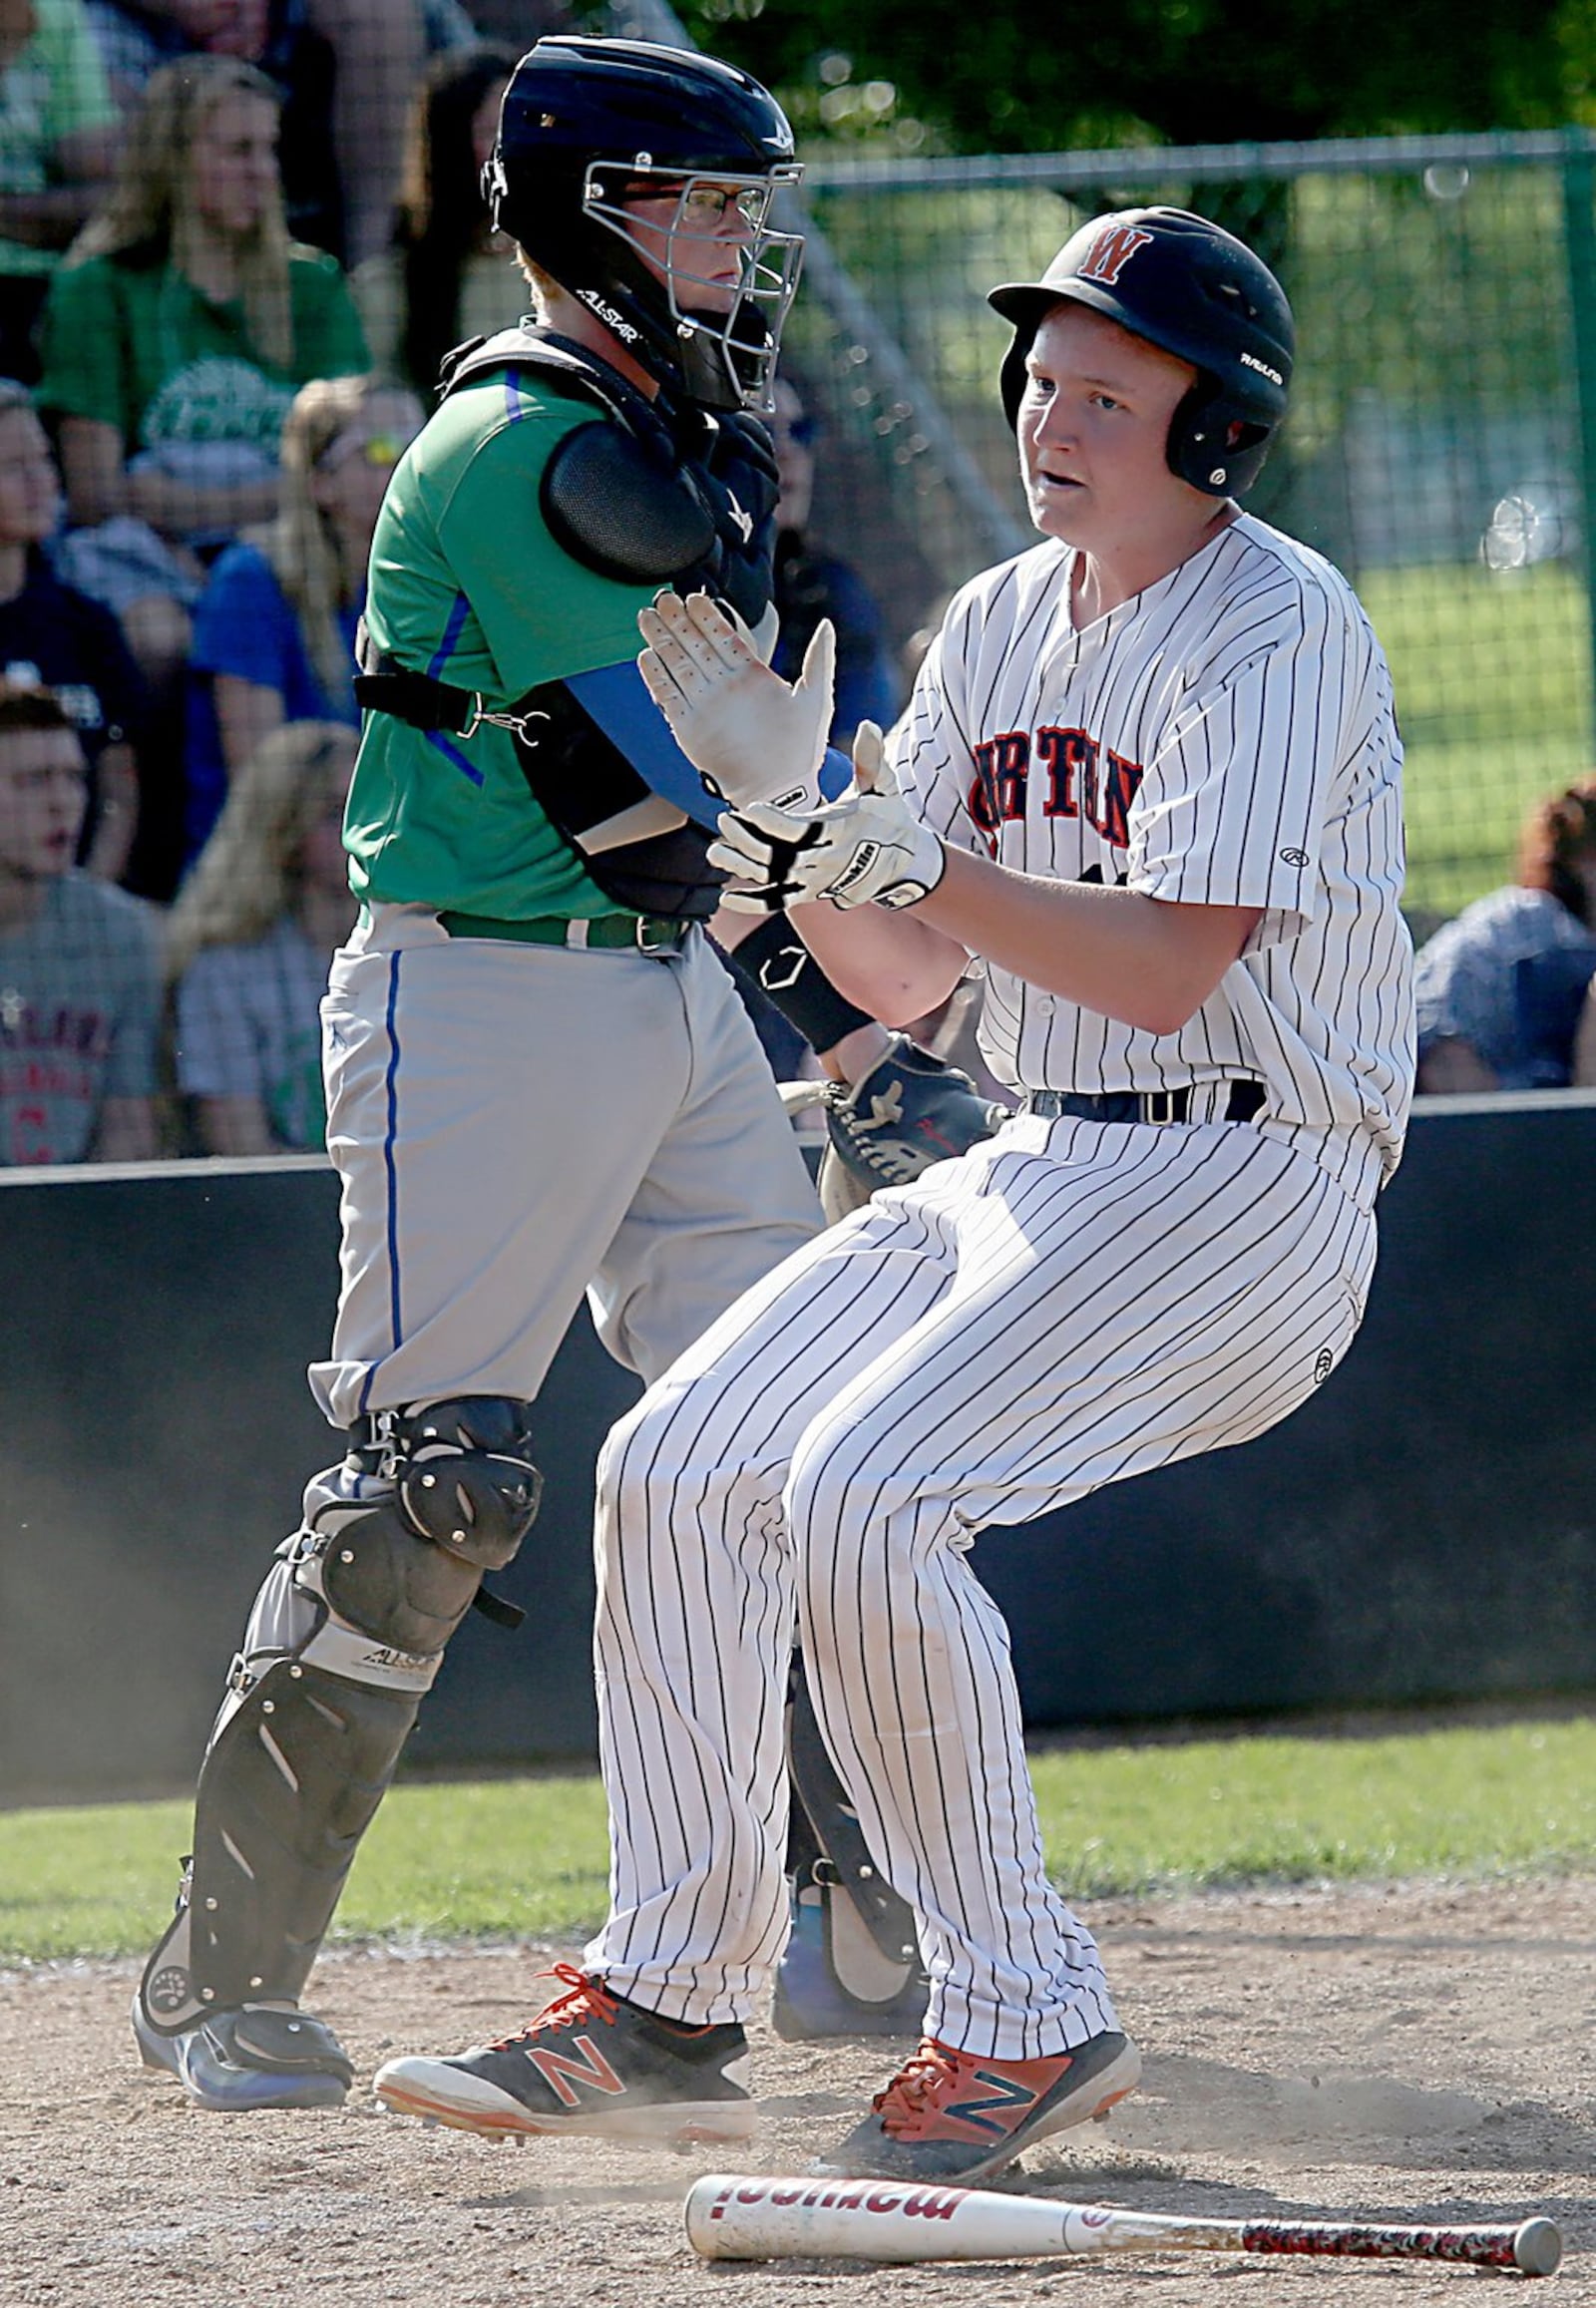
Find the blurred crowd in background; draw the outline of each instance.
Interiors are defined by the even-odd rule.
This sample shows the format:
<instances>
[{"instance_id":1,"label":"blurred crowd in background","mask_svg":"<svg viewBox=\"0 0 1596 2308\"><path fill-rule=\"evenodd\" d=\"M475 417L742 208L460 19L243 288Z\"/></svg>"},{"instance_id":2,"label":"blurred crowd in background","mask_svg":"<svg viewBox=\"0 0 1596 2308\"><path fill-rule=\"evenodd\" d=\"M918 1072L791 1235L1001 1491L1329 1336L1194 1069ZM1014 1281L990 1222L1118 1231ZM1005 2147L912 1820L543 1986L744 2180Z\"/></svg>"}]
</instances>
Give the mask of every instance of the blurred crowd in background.
<instances>
[{"instance_id":1,"label":"blurred crowd in background","mask_svg":"<svg viewBox=\"0 0 1596 2308\"><path fill-rule=\"evenodd\" d=\"M490 230L479 183L505 82L539 34L570 28L557 5L432 0L0 0L0 1165L311 1151L322 1144L317 1007L329 956L353 923L338 829L357 737L352 654L373 525L389 475L425 420L443 355L461 340L512 324L526 308L523 277ZM1457 1091L1596 1081L1596 1032L1582 1019L1596 954L1596 789L1575 789L1527 843L1517 882L1446 927L1427 958L1426 1088ZM881 613L857 572L811 528L820 432L796 373L781 382L772 424L781 471L778 670L793 671L820 616L839 626L836 738L903 705L915 653L890 650ZM804 1058L765 1020L772 1066L787 1074Z\"/></svg>"},{"instance_id":2,"label":"blurred crowd in background","mask_svg":"<svg viewBox=\"0 0 1596 2308\"><path fill-rule=\"evenodd\" d=\"M191 1154L254 1157L322 1145L317 1009L330 955L354 922L338 833L357 737L353 649L374 523L392 469L423 424L444 354L463 339L513 324L527 307L524 279L490 228L479 181L517 57L543 32L567 28L558 6L516 6L511 39L496 38L495 10L428 0L0 0L0 1162L9 1166ZM848 567L808 537L815 427L789 385L775 423L783 462L782 589L790 654L829 612L843 628L838 729L895 712L902 692L871 597Z\"/></svg>"}]
</instances>

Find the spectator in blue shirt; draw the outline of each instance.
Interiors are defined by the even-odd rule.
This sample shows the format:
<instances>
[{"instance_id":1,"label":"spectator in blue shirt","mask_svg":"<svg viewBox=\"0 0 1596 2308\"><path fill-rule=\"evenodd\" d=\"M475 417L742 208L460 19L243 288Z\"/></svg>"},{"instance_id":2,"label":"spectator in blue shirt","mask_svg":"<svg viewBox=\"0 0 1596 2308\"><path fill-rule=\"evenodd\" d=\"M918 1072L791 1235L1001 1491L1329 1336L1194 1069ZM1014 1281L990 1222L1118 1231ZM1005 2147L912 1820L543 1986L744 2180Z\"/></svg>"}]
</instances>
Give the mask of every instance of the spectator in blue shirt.
<instances>
[{"instance_id":1,"label":"spectator in blue shirt","mask_svg":"<svg viewBox=\"0 0 1596 2308\"><path fill-rule=\"evenodd\" d=\"M281 450L282 509L269 528L241 539L218 558L195 616L187 749L186 857L197 857L219 813L230 781L277 726L310 719L359 723L352 690L354 632L364 604L366 568L376 516L393 467L422 424L421 406L413 394L369 376L314 380L298 393L284 425Z\"/></svg>"},{"instance_id":2,"label":"spectator in blue shirt","mask_svg":"<svg viewBox=\"0 0 1596 2308\"><path fill-rule=\"evenodd\" d=\"M1446 1094L1565 1087L1572 1081L1576 1030L1596 966L1596 777L1590 777L1538 803L1523 827L1516 881L1474 902L1426 942L1415 961L1419 1052L1417 1086L1420 1092Z\"/></svg>"}]
</instances>

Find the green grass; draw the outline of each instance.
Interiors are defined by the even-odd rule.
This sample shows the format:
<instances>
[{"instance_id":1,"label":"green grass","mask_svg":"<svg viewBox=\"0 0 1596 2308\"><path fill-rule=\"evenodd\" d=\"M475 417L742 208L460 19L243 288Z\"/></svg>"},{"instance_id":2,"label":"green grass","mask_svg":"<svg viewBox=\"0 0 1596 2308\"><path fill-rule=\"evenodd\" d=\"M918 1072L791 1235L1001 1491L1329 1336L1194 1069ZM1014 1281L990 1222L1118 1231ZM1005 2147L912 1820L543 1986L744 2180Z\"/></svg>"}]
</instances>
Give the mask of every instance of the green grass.
<instances>
[{"instance_id":1,"label":"green grass","mask_svg":"<svg viewBox=\"0 0 1596 2308\"><path fill-rule=\"evenodd\" d=\"M1520 823L1530 803L1593 766L1588 604L1576 571L1564 564L1544 564L1525 572L1493 573L1482 567L1426 567L1365 574L1358 588L1391 662L1406 757L1404 788L1409 866L1407 900L1411 907L1448 913L1511 877Z\"/></svg>"},{"instance_id":2,"label":"green grass","mask_svg":"<svg viewBox=\"0 0 1596 2308\"><path fill-rule=\"evenodd\" d=\"M1049 1867L1062 1883L1084 1895L1271 1882L1579 1871L1596 1865L1596 1721L1581 1720L1365 1737L1274 1736L1041 1754L1032 1759Z\"/></svg>"},{"instance_id":3,"label":"green grass","mask_svg":"<svg viewBox=\"0 0 1596 2308\"><path fill-rule=\"evenodd\" d=\"M1039 1751L1032 1758L1049 1864L1063 1887L1081 1897L1259 1882L1596 1870L1596 1719L1356 1737L1253 1736ZM606 1850L601 1792L593 1777L539 1777L399 1787L388 1799L362 1849L338 1915L337 1938L409 1941L465 1937L577 1939L597 1922L604 1905ZM188 1847L188 1804L147 1803L0 1813L0 1961L128 1954L146 1949L171 1905L175 1854Z\"/></svg>"}]
</instances>

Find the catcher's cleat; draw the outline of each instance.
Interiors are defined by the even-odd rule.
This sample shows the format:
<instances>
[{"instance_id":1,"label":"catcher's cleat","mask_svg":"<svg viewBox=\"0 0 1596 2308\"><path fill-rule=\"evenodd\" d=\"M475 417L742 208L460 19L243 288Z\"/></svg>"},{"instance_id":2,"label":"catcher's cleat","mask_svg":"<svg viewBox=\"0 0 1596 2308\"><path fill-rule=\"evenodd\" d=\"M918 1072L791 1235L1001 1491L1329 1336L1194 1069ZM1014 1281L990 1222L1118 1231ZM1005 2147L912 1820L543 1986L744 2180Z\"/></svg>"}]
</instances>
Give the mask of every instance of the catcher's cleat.
<instances>
[{"instance_id":1,"label":"catcher's cleat","mask_svg":"<svg viewBox=\"0 0 1596 2308\"><path fill-rule=\"evenodd\" d=\"M973 2183L998 2172L1028 2147L1057 2132L1106 2114L1135 2088L1142 2067L1139 2054L1122 2033L1106 2032L1067 2053L1024 2061L986 2059L928 2040L873 2103L872 2112L831 2153L811 2167L816 2175L884 2178L921 2183Z\"/></svg>"},{"instance_id":2,"label":"catcher's cleat","mask_svg":"<svg viewBox=\"0 0 1596 2308\"><path fill-rule=\"evenodd\" d=\"M791 1933L775 1977L771 2010L772 2030L787 2042L874 2036L918 2037L923 2025L930 1983L917 1958L894 1965L875 1949L843 1896L814 1887L793 1899ZM846 1922L851 1924L850 1981L838 1976L835 1940Z\"/></svg>"},{"instance_id":3,"label":"catcher's cleat","mask_svg":"<svg viewBox=\"0 0 1596 2308\"><path fill-rule=\"evenodd\" d=\"M571 2133L665 2145L745 2141L755 2130L756 2110L745 2084L749 2057L744 2031L737 2024L697 2027L671 2022L615 1996L570 1965L553 1968L568 1990L520 2033L452 2058L405 2057L386 2063L373 2081L377 2097L391 2110L490 2136Z\"/></svg>"},{"instance_id":4,"label":"catcher's cleat","mask_svg":"<svg viewBox=\"0 0 1596 2308\"><path fill-rule=\"evenodd\" d=\"M212 2013L177 2035L162 2035L151 2026L137 1998L132 2012L135 2037L145 2067L174 2075L197 2106L213 2114L340 2106L353 2079L352 2065L327 2025L291 2006L250 2006Z\"/></svg>"}]
</instances>

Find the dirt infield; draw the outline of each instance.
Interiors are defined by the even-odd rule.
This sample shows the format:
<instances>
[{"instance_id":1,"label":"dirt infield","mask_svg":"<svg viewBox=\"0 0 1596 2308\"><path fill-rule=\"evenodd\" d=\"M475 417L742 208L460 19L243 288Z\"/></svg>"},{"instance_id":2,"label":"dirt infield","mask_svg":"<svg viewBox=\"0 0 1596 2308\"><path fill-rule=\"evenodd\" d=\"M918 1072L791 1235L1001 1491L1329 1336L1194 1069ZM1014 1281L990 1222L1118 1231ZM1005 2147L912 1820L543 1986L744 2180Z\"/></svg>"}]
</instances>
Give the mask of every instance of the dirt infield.
<instances>
[{"instance_id":1,"label":"dirt infield","mask_svg":"<svg viewBox=\"0 0 1596 2308\"><path fill-rule=\"evenodd\" d=\"M125 2021L133 1967L62 1967L0 1976L0 2300L6 2308L258 2308L326 2299L346 2308L783 2308L833 2297L848 2308L996 2308L1036 2301L1179 2304L1462 2301L1469 2286L1528 2282L1459 2268L1179 2256L885 2269L817 2260L753 2266L700 2263L682 2241L680 2206L688 2179L728 2157L681 2158L573 2141L511 2149L385 2116L360 2088L342 2113L218 2118L192 2111L175 2087L138 2071ZM1596 1969L1596 1881L1311 1890L1096 1905L1091 1911L1127 2023L1148 2058L1143 2090L1109 2119L1032 2153L1009 2185L1152 2210L1458 2221L1547 2213L1562 2226L1567 2256L1553 2298L1596 2301L1596 2146L1591 2028ZM456 2050L521 2024L549 1991L533 1977L561 1949L340 1956L322 1963L311 2001L338 2028L365 2079L390 2050ZM791 2172L843 2130L893 2063L896 2046L784 2046L758 2030L755 2048L765 2126L743 2169Z\"/></svg>"}]
</instances>

